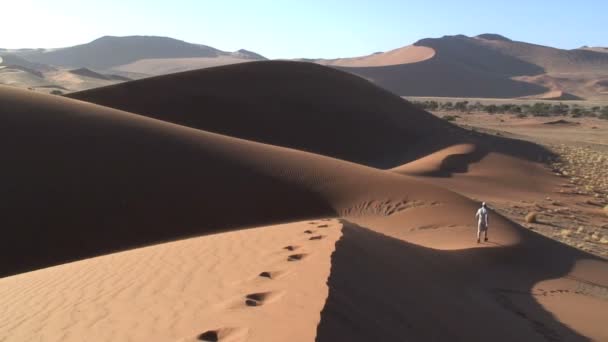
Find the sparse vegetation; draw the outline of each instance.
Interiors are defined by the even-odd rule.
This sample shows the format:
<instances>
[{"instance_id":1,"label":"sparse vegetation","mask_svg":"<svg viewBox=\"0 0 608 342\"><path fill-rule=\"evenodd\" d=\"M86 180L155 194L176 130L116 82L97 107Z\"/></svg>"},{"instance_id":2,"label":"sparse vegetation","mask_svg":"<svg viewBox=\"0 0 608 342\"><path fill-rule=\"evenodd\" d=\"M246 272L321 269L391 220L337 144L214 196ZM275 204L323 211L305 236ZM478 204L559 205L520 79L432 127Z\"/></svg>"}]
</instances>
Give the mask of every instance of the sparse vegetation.
<instances>
[{"instance_id":1,"label":"sparse vegetation","mask_svg":"<svg viewBox=\"0 0 608 342\"><path fill-rule=\"evenodd\" d=\"M444 115L446 116L443 116L443 120L444 119L447 121L454 121L458 118L460 117L458 116L448 115Z\"/></svg>"},{"instance_id":2,"label":"sparse vegetation","mask_svg":"<svg viewBox=\"0 0 608 342\"><path fill-rule=\"evenodd\" d=\"M57 89L53 90L50 93L50 94L55 95L63 95L63 92L60 90L55 90Z\"/></svg>"},{"instance_id":3,"label":"sparse vegetation","mask_svg":"<svg viewBox=\"0 0 608 342\"><path fill-rule=\"evenodd\" d=\"M440 111L466 113L481 112L485 112L491 114L513 114L520 119L530 115L542 117L557 116L588 117L598 117L604 119L608 119L608 106L601 107L596 105L586 107L576 104L571 105L562 103L553 104L551 103L539 102L532 104L493 104L485 105L479 102L471 103L468 101L450 102L452 101L440 102L433 100L425 101L412 101L416 106L422 109L432 111Z\"/></svg>"},{"instance_id":4,"label":"sparse vegetation","mask_svg":"<svg viewBox=\"0 0 608 342\"><path fill-rule=\"evenodd\" d=\"M608 120L608 106L604 106L600 111L599 118Z\"/></svg>"}]
</instances>

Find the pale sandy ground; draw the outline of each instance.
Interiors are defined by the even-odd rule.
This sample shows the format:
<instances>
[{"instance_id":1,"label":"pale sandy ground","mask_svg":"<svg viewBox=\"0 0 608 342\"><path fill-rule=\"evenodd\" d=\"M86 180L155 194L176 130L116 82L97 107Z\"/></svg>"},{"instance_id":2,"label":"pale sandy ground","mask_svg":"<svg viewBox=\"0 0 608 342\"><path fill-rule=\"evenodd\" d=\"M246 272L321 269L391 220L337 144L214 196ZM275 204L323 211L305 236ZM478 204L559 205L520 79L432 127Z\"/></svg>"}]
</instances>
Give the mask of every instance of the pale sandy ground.
<instances>
[{"instance_id":1,"label":"pale sandy ground","mask_svg":"<svg viewBox=\"0 0 608 342\"><path fill-rule=\"evenodd\" d=\"M94 258L0 279L0 295L3 304L0 309L0 341L196 341L199 335L208 331L218 331L221 341L313 341L328 291L327 280L330 270L330 257L341 234L341 224L336 220L318 220L263 227L183 240ZM261 297L248 303L248 297L257 294ZM303 257L298 260L288 261L294 255ZM259 275L268 271L270 278Z\"/></svg>"}]
</instances>

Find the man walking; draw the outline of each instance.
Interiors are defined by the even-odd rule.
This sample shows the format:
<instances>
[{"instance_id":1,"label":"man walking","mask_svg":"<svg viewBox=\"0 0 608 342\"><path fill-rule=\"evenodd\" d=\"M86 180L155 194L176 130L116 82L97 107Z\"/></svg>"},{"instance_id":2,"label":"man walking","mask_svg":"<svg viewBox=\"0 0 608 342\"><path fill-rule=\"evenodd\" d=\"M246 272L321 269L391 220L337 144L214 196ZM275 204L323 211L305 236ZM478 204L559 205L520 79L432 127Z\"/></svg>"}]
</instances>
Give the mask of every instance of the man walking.
<instances>
[{"instance_id":1,"label":"man walking","mask_svg":"<svg viewBox=\"0 0 608 342\"><path fill-rule=\"evenodd\" d=\"M480 242L481 233L484 232L485 236L484 241L488 241L487 233L488 229L488 224L489 220L488 218L489 214L485 202L483 202L481 207L477 212L475 216L478 220L477 243L481 243Z\"/></svg>"}]
</instances>

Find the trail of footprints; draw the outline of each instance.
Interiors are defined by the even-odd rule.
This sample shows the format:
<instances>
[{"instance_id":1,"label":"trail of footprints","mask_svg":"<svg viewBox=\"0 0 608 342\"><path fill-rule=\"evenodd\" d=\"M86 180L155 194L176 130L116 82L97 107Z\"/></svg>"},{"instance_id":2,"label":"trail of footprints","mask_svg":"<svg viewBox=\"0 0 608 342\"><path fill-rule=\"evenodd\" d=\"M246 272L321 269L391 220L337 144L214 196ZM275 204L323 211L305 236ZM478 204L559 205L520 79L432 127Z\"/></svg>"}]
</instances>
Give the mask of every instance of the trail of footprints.
<instances>
[{"instance_id":1,"label":"trail of footprints","mask_svg":"<svg viewBox=\"0 0 608 342\"><path fill-rule=\"evenodd\" d=\"M223 329L209 330L198 335L196 340L201 341L214 342L221 341L228 337L233 341L231 332L235 329L224 328ZM257 292L248 294L243 298L245 307L256 307L264 305L267 301L273 297L275 293L271 292ZM284 260L290 263L295 263L307 257L309 253L289 253ZM258 274L258 278L263 278L269 280L273 280L285 272L283 271L263 271ZM308 241L315 241L322 240L325 236L317 233L317 230L308 229L303 232L303 234L313 236L308 237ZM323 223L315 221L308 222L311 225L315 225L319 229L330 228L331 219L323 219L319 221L327 222L329 223ZM295 252L301 248L301 246L295 245L287 245L281 249L287 252Z\"/></svg>"}]
</instances>

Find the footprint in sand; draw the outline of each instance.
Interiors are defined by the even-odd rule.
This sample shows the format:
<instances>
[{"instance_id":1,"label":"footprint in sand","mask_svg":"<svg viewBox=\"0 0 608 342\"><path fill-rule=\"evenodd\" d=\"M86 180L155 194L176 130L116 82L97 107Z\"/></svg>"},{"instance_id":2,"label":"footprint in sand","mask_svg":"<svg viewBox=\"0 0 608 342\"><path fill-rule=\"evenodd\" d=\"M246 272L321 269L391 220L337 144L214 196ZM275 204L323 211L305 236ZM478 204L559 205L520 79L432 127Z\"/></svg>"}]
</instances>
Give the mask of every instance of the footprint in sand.
<instances>
[{"instance_id":1,"label":"footprint in sand","mask_svg":"<svg viewBox=\"0 0 608 342\"><path fill-rule=\"evenodd\" d=\"M319 228L326 228L330 226L326 224L321 225L317 226Z\"/></svg>"},{"instance_id":2,"label":"footprint in sand","mask_svg":"<svg viewBox=\"0 0 608 342\"><path fill-rule=\"evenodd\" d=\"M245 300L245 305L252 307L261 306L271 301L277 300L282 294L282 292L276 293L278 292L260 292L258 293L254 293L246 295Z\"/></svg>"},{"instance_id":3,"label":"footprint in sand","mask_svg":"<svg viewBox=\"0 0 608 342\"><path fill-rule=\"evenodd\" d=\"M299 248L298 246L289 245L289 246L284 247L283 249L290 251L293 251Z\"/></svg>"},{"instance_id":4,"label":"footprint in sand","mask_svg":"<svg viewBox=\"0 0 608 342\"><path fill-rule=\"evenodd\" d=\"M319 236L314 236L309 238L309 240L320 240L324 238L324 236L322 235L317 235Z\"/></svg>"},{"instance_id":5,"label":"footprint in sand","mask_svg":"<svg viewBox=\"0 0 608 342\"><path fill-rule=\"evenodd\" d=\"M311 230L305 230L304 233L307 234L313 234L313 231Z\"/></svg>"},{"instance_id":6,"label":"footprint in sand","mask_svg":"<svg viewBox=\"0 0 608 342\"><path fill-rule=\"evenodd\" d=\"M199 335L197 338L198 341L215 342L219 341L219 332L215 330L209 330Z\"/></svg>"},{"instance_id":7,"label":"footprint in sand","mask_svg":"<svg viewBox=\"0 0 608 342\"><path fill-rule=\"evenodd\" d=\"M278 279L285 275L289 273L290 272L284 271L263 271L257 276L261 278L266 278L271 280Z\"/></svg>"},{"instance_id":8,"label":"footprint in sand","mask_svg":"<svg viewBox=\"0 0 608 342\"><path fill-rule=\"evenodd\" d=\"M289 256L288 256L287 260L290 261L298 261L306 257L306 254L294 254Z\"/></svg>"},{"instance_id":9,"label":"footprint in sand","mask_svg":"<svg viewBox=\"0 0 608 342\"><path fill-rule=\"evenodd\" d=\"M196 336L195 340L197 341L212 342L223 341L240 342L245 341L248 333L249 329L245 328L218 328L220 329L209 330L202 333ZM192 341L192 339L187 339L186 341Z\"/></svg>"},{"instance_id":10,"label":"footprint in sand","mask_svg":"<svg viewBox=\"0 0 608 342\"><path fill-rule=\"evenodd\" d=\"M269 272L264 271L259 274L259 277L262 277L271 279L273 278L271 273Z\"/></svg>"}]
</instances>

